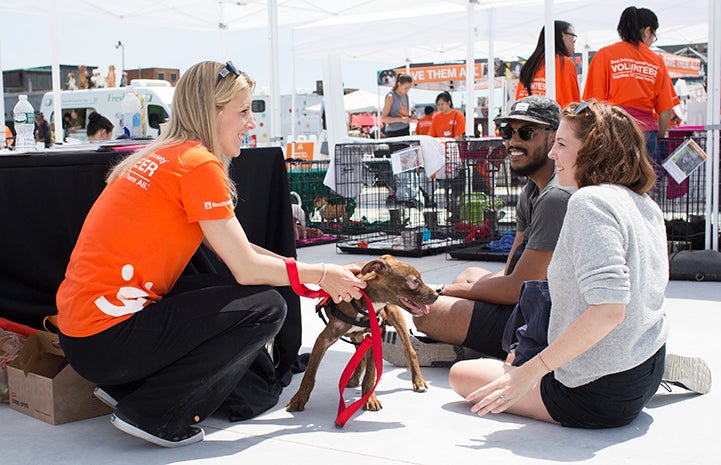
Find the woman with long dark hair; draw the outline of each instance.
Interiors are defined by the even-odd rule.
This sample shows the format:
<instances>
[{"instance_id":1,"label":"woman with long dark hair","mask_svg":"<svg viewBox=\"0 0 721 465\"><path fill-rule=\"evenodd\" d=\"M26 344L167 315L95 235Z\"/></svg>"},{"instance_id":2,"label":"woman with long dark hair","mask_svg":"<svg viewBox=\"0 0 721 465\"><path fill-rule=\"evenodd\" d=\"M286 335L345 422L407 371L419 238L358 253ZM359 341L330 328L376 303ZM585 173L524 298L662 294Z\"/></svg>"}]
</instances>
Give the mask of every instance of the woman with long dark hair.
<instances>
[{"instance_id":1,"label":"woman with long dark hair","mask_svg":"<svg viewBox=\"0 0 721 465\"><path fill-rule=\"evenodd\" d=\"M556 94L555 99L563 109L568 103L579 101L580 97L576 66L569 57L573 56L575 49L575 43L577 36L571 24L565 21L558 20L554 22L556 81ZM545 28L542 28L535 49L521 69L519 82L516 93L516 100L532 95L546 96L545 45Z\"/></svg>"}]
</instances>

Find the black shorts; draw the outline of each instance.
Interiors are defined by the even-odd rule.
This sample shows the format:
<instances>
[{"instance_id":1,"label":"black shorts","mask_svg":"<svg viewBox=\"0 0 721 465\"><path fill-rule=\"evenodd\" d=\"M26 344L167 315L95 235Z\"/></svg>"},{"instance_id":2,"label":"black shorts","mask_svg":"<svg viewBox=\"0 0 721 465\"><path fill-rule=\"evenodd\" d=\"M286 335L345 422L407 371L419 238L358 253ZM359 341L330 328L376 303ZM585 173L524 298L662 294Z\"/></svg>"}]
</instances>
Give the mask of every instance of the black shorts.
<instances>
[{"instance_id":1,"label":"black shorts","mask_svg":"<svg viewBox=\"0 0 721 465\"><path fill-rule=\"evenodd\" d=\"M665 345L643 363L626 371L607 375L585 385L574 388L567 387L555 379L554 374L550 372L542 378L540 388L543 401L551 417L564 426L584 428L609 428L627 425L639 415L642 409L656 392L660 384L664 370L665 358Z\"/></svg>"},{"instance_id":2,"label":"black shorts","mask_svg":"<svg viewBox=\"0 0 721 465\"><path fill-rule=\"evenodd\" d=\"M504 360L507 354L501 347L501 341L506 324L515 305L506 305L494 304L481 301L476 301L473 309L473 313L466 338L462 345L488 356L495 357Z\"/></svg>"}]
</instances>

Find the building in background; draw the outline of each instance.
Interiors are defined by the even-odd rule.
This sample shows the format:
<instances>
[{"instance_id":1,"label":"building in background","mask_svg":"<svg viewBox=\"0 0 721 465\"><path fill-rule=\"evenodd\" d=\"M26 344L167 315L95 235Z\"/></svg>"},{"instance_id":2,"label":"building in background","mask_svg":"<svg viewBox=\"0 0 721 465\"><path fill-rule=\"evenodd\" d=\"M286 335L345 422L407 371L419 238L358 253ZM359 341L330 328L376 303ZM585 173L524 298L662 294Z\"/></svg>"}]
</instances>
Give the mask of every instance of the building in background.
<instances>
[{"instance_id":1,"label":"building in background","mask_svg":"<svg viewBox=\"0 0 721 465\"><path fill-rule=\"evenodd\" d=\"M4 121L12 123L13 118L12 112L20 94L28 95L28 100L36 111L40 108L43 95L47 92L52 90L52 74L51 65L31 68L3 70L4 92ZM154 79L167 80L174 87L180 76L180 71L176 68L154 68L130 69L126 70L128 83L133 79ZM69 73L73 74L78 85L80 85L79 72L79 65L70 65L60 64L60 84L61 90L66 90ZM101 75L105 76L108 72L107 68L100 68L95 65L85 65L88 73L92 76L93 71L99 70ZM126 85L126 82L122 81L122 72L116 65L116 81L119 86Z\"/></svg>"}]
</instances>

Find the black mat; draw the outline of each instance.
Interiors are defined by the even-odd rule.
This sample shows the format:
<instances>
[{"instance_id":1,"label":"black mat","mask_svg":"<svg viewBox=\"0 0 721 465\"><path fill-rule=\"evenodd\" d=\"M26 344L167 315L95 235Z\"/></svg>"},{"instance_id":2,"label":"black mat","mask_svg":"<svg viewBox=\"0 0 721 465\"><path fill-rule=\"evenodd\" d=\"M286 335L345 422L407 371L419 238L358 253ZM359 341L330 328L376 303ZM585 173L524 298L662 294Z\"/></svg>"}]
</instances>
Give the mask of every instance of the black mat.
<instances>
[{"instance_id":1,"label":"black mat","mask_svg":"<svg viewBox=\"0 0 721 465\"><path fill-rule=\"evenodd\" d=\"M476 245L455 249L449 250L448 253L452 258L465 260L505 262L508 256L508 252L502 251L494 251L487 248L484 243L480 245Z\"/></svg>"}]
</instances>

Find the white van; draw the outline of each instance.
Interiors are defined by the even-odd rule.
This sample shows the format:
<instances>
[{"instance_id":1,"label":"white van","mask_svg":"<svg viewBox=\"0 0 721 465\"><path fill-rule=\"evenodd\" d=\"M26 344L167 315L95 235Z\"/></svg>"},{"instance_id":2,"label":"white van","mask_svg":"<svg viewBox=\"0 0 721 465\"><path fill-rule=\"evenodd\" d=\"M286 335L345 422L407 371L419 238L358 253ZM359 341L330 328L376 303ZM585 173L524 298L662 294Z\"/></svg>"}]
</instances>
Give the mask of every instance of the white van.
<instances>
[{"instance_id":1,"label":"white van","mask_svg":"<svg viewBox=\"0 0 721 465\"><path fill-rule=\"evenodd\" d=\"M280 95L280 105L281 123L280 134L283 139L280 145L284 146L295 128L296 138L308 138L317 136L320 132L320 122L319 115L309 113L306 108L321 103L323 97L313 93L298 93L295 98L295 109L292 108L293 98L291 94ZM256 128L246 134L245 146L263 146L276 145L270 136L271 132L270 115L271 106L270 97L267 93L261 91L252 97L251 111L256 122Z\"/></svg>"},{"instance_id":2,"label":"white van","mask_svg":"<svg viewBox=\"0 0 721 465\"><path fill-rule=\"evenodd\" d=\"M77 114L77 121L82 128L72 130L68 136L72 139L87 141L86 129L89 116L92 112L96 112L110 120L114 126L113 139L123 134L121 102L128 90L132 90L140 98L144 108L142 112L143 122L143 133L146 137L155 138L159 133L160 124L166 122L171 112L171 106L174 89L168 81L147 79L133 79L128 87L104 88L61 91L61 107L64 114L74 109ZM48 121L53 121L53 92L46 92L43 97L40 108Z\"/></svg>"}]
</instances>

